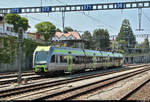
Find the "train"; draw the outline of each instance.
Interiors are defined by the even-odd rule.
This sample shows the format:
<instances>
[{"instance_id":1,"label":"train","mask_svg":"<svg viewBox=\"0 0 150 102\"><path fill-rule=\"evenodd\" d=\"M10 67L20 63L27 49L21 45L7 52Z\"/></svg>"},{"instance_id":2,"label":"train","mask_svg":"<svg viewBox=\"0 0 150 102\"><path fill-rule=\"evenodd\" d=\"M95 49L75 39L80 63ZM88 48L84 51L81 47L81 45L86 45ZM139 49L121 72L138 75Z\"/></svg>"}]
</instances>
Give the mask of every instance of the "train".
<instances>
[{"instance_id":1,"label":"train","mask_svg":"<svg viewBox=\"0 0 150 102\"><path fill-rule=\"evenodd\" d=\"M105 69L113 67L119 67L123 65L123 54L114 52L109 52L93 50L76 48L65 47L47 46L37 46L33 54L33 68L35 73L38 74L55 73L55 72L60 73L69 72L73 73L73 72L89 70L95 70L105 68Z\"/></svg>"}]
</instances>

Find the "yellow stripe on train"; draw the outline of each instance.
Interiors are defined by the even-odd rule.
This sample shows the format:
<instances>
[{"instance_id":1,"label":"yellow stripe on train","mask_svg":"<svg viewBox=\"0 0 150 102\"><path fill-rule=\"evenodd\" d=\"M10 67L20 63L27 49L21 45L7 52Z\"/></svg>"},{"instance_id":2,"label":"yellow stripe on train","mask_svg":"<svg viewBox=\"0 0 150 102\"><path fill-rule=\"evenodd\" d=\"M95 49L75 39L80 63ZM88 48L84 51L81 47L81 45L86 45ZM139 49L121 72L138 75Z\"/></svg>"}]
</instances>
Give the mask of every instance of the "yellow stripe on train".
<instances>
[{"instance_id":1,"label":"yellow stripe on train","mask_svg":"<svg viewBox=\"0 0 150 102\"><path fill-rule=\"evenodd\" d=\"M36 46L38 47L34 50L37 51L49 51L50 47L51 46Z\"/></svg>"}]
</instances>

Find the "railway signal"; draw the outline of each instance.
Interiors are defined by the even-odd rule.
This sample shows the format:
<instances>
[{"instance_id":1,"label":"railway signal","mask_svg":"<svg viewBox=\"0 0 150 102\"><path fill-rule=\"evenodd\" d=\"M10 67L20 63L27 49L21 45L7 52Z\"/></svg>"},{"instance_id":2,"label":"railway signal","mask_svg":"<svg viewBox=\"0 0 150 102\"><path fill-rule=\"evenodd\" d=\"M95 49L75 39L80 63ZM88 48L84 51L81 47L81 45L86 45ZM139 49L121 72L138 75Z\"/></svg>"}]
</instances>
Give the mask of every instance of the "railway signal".
<instances>
[{"instance_id":1,"label":"railway signal","mask_svg":"<svg viewBox=\"0 0 150 102\"><path fill-rule=\"evenodd\" d=\"M23 36L24 30L21 26L18 30L18 76L17 81L19 86L21 83L21 79L22 81L21 77L22 77L21 73L22 61L22 48Z\"/></svg>"}]
</instances>

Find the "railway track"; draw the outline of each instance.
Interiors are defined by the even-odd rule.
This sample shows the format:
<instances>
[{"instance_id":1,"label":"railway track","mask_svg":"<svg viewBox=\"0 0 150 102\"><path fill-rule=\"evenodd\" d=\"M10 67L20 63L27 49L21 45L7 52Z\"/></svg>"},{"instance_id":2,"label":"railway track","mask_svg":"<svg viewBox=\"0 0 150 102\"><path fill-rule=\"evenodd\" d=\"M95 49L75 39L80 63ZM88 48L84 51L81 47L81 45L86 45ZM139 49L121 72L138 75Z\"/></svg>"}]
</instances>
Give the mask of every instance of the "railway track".
<instances>
[{"instance_id":1,"label":"railway track","mask_svg":"<svg viewBox=\"0 0 150 102\"><path fill-rule=\"evenodd\" d=\"M109 85L113 84L117 82L133 76L150 70L150 68L145 68L144 70L140 70L125 74L121 75L106 79L98 81L84 85L77 87L66 90L55 92L57 93L53 93L50 95L48 95L44 97L39 98L37 99L52 100L70 100L78 97L82 97L81 96L96 90L97 89L103 88L108 86Z\"/></svg>"},{"instance_id":2,"label":"railway track","mask_svg":"<svg viewBox=\"0 0 150 102\"><path fill-rule=\"evenodd\" d=\"M88 79L95 77L107 75L115 72L109 72L107 73L103 73L95 75L82 76L78 77L71 78L67 79L54 81L41 83L41 84L28 85L28 86L16 88L5 90L1 90L0 93L1 93L0 96L0 100L10 99L12 100L23 99L25 96L28 100L27 96L31 96L37 94L38 94L40 93L36 91L38 90L42 90L48 88L49 88L60 85L68 83L70 83L83 80ZM42 96L34 99L44 99L51 96ZM40 92L42 93L47 92L48 90L44 91ZM24 94L28 93L27 94L27 95ZM147 66L149 65L144 65ZM128 69L123 69L126 70ZM57 94L52 94L55 95ZM51 88L50 90L52 90ZM74 88L73 90L75 90ZM63 91L62 93L64 93Z\"/></svg>"},{"instance_id":3,"label":"railway track","mask_svg":"<svg viewBox=\"0 0 150 102\"><path fill-rule=\"evenodd\" d=\"M130 97L135 93L141 88L145 86L143 85L145 85L150 82L150 79L145 80L143 83L142 83L129 92L123 96L122 97L120 100L128 100L129 96Z\"/></svg>"},{"instance_id":4,"label":"railway track","mask_svg":"<svg viewBox=\"0 0 150 102\"><path fill-rule=\"evenodd\" d=\"M16 74L8 73L10 74L6 73L8 74L2 75L0 77L0 85L3 85L12 83L16 83L17 81L17 76L18 76L16 72ZM43 78L42 77L37 75L33 72L24 72L23 74L22 72L22 77L26 78L28 80L35 80ZM133 65L129 66L135 68L136 66ZM141 67L143 65L139 65L139 66L136 67ZM24 76L31 76L27 78L27 77ZM33 77L32 78L32 76L33 76Z\"/></svg>"},{"instance_id":5,"label":"railway track","mask_svg":"<svg viewBox=\"0 0 150 102\"><path fill-rule=\"evenodd\" d=\"M9 78L6 78L0 79L0 85L11 84L12 83L16 83L17 81L17 76L11 76L13 77L9 76ZM39 75L34 74L36 73L32 73L28 74L24 74L22 75L22 79L33 80L41 79L42 77Z\"/></svg>"},{"instance_id":6,"label":"railway track","mask_svg":"<svg viewBox=\"0 0 150 102\"><path fill-rule=\"evenodd\" d=\"M17 72L16 74L12 74L2 75L1 74L0 79L8 78L17 77L18 76ZM35 73L33 72L25 72L27 73L22 73L22 77L23 76L35 75Z\"/></svg>"},{"instance_id":7,"label":"railway track","mask_svg":"<svg viewBox=\"0 0 150 102\"><path fill-rule=\"evenodd\" d=\"M6 74L6 76L12 74L17 74L17 72L0 72L0 76L1 75L5 76ZM33 72L33 70L30 70L26 71L22 71L22 73L26 73Z\"/></svg>"}]
</instances>

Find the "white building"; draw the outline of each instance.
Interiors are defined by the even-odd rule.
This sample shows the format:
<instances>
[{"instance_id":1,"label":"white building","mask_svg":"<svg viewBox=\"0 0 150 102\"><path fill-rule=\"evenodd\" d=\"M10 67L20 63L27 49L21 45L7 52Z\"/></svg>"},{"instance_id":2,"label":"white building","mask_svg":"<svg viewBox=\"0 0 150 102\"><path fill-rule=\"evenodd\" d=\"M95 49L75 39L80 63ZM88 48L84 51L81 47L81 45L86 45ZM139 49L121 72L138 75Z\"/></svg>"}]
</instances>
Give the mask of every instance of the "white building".
<instances>
[{"instance_id":1,"label":"white building","mask_svg":"<svg viewBox=\"0 0 150 102\"><path fill-rule=\"evenodd\" d=\"M18 34L14 32L14 26L12 24L8 24L3 21L5 20L1 20L0 23L0 35L6 35L18 37ZM27 39L27 35L25 31L23 35L25 39L26 37Z\"/></svg>"}]
</instances>

